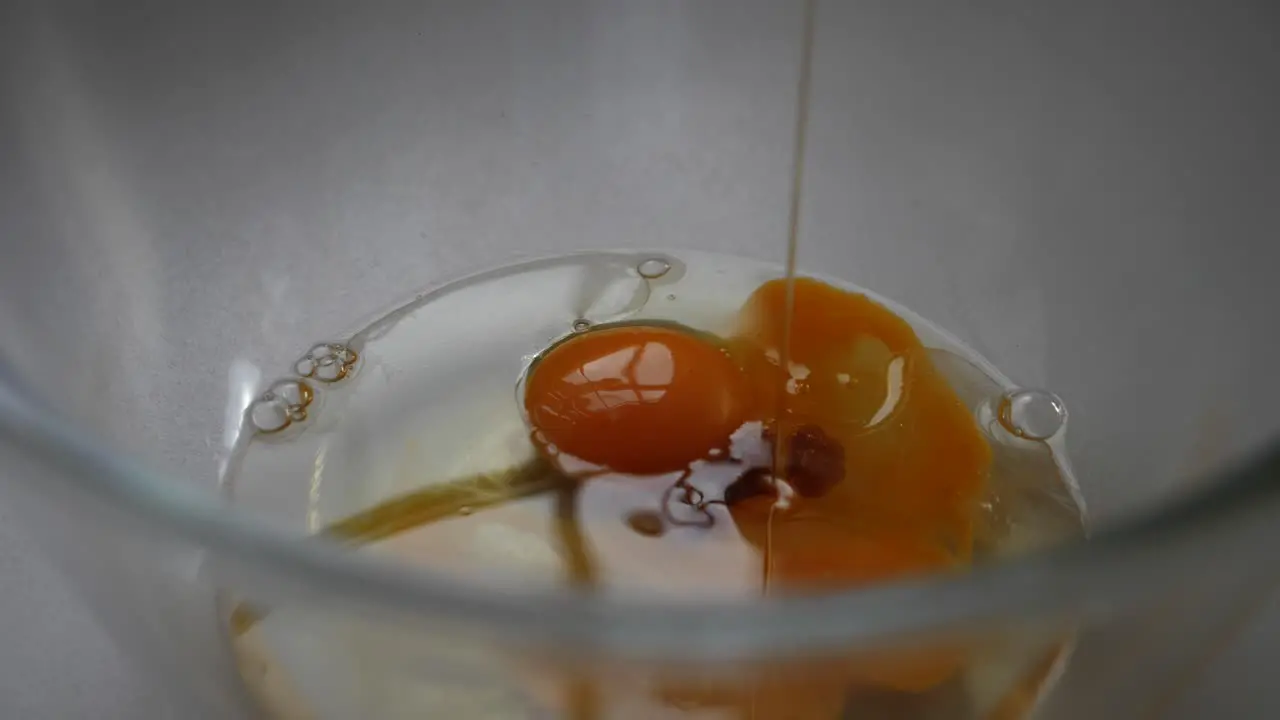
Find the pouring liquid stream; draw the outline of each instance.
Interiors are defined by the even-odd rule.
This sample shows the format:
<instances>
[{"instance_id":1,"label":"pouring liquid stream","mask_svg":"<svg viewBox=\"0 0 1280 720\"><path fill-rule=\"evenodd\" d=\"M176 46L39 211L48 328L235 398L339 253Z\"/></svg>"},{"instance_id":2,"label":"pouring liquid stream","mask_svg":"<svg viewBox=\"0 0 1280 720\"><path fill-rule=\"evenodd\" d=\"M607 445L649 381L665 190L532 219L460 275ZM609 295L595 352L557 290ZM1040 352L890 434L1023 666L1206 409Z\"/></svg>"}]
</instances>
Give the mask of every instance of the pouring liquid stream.
<instances>
[{"instance_id":1,"label":"pouring liquid stream","mask_svg":"<svg viewBox=\"0 0 1280 720\"><path fill-rule=\"evenodd\" d=\"M795 284L802 198L804 167L809 113L816 0L804 0L800 68L797 85L789 208L784 280L785 284L782 345L779 351L781 368L791 368L791 339L795 301ZM775 500L769 511L766 527L766 538L763 553L763 593L767 594L772 575L773 556L772 552L775 514L781 498L776 495L776 483L780 480L785 481L786 451L784 435L779 427L778 439L773 448L772 473L775 485ZM787 394L785 386L778 394L779 404L775 415L781 423L787 412Z\"/></svg>"}]
</instances>

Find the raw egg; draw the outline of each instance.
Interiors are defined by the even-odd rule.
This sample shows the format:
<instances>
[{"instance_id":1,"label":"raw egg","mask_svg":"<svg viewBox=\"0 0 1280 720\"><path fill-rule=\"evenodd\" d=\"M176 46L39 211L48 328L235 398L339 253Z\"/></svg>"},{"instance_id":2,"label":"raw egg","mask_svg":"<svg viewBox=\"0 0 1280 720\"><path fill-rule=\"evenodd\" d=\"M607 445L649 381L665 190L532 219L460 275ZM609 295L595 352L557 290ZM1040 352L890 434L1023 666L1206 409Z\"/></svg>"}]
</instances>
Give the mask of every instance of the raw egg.
<instances>
[{"instance_id":1,"label":"raw egg","mask_svg":"<svg viewBox=\"0 0 1280 720\"><path fill-rule=\"evenodd\" d=\"M786 317L785 283L773 280L756 290L739 313L738 329L731 341L765 408L772 409L778 434L789 442L800 428L817 428L843 451L843 478L808 506L828 519L884 537L908 538L934 544L955 561L967 561L971 553L973 517L985 486L992 454L970 411L932 365L925 348L907 322L870 298L806 278L795 280L786 370L779 365ZM813 553L840 553L841 543L814 543ZM869 579L856 571L849 581Z\"/></svg>"},{"instance_id":2,"label":"raw egg","mask_svg":"<svg viewBox=\"0 0 1280 720\"><path fill-rule=\"evenodd\" d=\"M661 325L628 325L602 328L577 334L551 348L530 369L525 384L524 405L536 442L549 454L565 454L602 468L626 474L658 474L683 470L691 463L727 450L730 435L747 420L751 405L751 389L744 374L722 347L690 330Z\"/></svg>"},{"instance_id":3,"label":"raw egg","mask_svg":"<svg viewBox=\"0 0 1280 720\"><path fill-rule=\"evenodd\" d=\"M809 279L795 280L790 331L786 331L786 288L782 280L764 284L752 295L739 313L738 328L730 342L769 416L774 436L780 439L785 479L798 493L782 504L758 493L728 507L743 540L760 549L765 559L767 586L781 591L830 590L908 575L940 571L968 563L972 553L972 523L984 488L992 454L969 410L933 366L924 347L908 323L872 299ZM916 692L935 686L956 673L964 663L961 653L936 649L849 669L849 679Z\"/></svg>"},{"instance_id":4,"label":"raw egg","mask_svg":"<svg viewBox=\"0 0 1280 720\"><path fill-rule=\"evenodd\" d=\"M699 460L738 465L740 476L713 500L724 503L742 542L760 553L768 593L819 592L960 567L972 559L972 525L990 464L990 450L969 410L933 366L927 351L908 322L872 299L812 279L796 279L789 318L785 281L770 281L757 289L739 311L733 334L721 340L672 325L626 325L585 331L552 347L529 369L523 400L535 440L548 458L566 454L607 471L634 476L680 472ZM883 662L837 664L829 701L836 702L849 681L916 692L941 683L963 667L964 657L949 650L915 652ZM776 458L732 457L730 438L749 421L760 421L760 439ZM680 542L698 542L697 536L683 532ZM788 488L780 495L772 473Z\"/></svg>"}]
</instances>

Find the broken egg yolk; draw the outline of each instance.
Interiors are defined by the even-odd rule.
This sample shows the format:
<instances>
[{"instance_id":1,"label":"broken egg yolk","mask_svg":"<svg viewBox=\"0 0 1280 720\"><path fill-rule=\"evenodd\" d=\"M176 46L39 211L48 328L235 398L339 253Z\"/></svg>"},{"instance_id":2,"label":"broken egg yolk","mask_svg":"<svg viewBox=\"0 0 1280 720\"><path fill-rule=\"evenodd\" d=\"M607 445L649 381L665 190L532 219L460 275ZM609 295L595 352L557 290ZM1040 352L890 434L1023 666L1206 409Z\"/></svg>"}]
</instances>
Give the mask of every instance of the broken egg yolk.
<instances>
[{"instance_id":1,"label":"broken egg yolk","mask_svg":"<svg viewBox=\"0 0 1280 720\"><path fill-rule=\"evenodd\" d=\"M934 367L924 346L906 321L871 299L802 277L794 282L790 331L786 331L786 287L783 281L766 282L742 307L730 346L753 382L762 407L773 408L771 422L788 477L784 478L798 493L783 503L758 493L728 508L743 539L766 556L766 584L778 590L831 590L913 574L942 571L967 564L972 557L974 513L985 488L992 453L970 411ZM848 679L917 693L943 682L963 665L964 656L937 648L848 670ZM834 698L844 691L838 683L831 688Z\"/></svg>"},{"instance_id":2,"label":"broken egg yolk","mask_svg":"<svg viewBox=\"0 0 1280 720\"><path fill-rule=\"evenodd\" d=\"M933 365L925 348L907 321L869 298L807 278L795 279L790 334L786 334L786 290L784 281L771 281L757 289L742 308L731 346L749 375L762 407L773 408L777 436L792 439L801 428L815 428L843 452L843 475L822 497L805 499L806 512L848 528L886 538L908 538L941 548L953 562L968 562L972 547L972 521L985 485L992 454L970 411ZM844 542L814 543L812 552L838 553ZM778 360L784 337L790 337L785 370ZM833 567L844 562L831 557ZM785 442L782 455L791 453Z\"/></svg>"},{"instance_id":3,"label":"broken egg yolk","mask_svg":"<svg viewBox=\"0 0 1280 720\"><path fill-rule=\"evenodd\" d=\"M683 470L692 462L727 451L730 436L749 416L751 389L746 377L724 349L690 331L660 325L607 327L578 334L551 348L530 370L525 383L524 406L536 441L547 454L564 454L611 471L630 474L656 474Z\"/></svg>"}]
</instances>

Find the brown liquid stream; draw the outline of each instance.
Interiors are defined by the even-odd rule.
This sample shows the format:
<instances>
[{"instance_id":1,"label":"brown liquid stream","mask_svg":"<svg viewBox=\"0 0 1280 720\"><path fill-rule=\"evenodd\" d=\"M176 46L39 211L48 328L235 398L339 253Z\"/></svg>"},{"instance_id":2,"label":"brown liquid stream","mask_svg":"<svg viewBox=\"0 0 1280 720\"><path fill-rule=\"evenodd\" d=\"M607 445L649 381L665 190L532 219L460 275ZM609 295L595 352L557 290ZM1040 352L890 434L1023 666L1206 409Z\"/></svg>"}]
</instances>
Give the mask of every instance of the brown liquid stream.
<instances>
[{"instance_id":1,"label":"brown liquid stream","mask_svg":"<svg viewBox=\"0 0 1280 720\"><path fill-rule=\"evenodd\" d=\"M576 496L576 482L560 473L545 461L539 459L499 473L470 476L445 483L431 485L386 501L326 526L318 535L354 546L365 545L388 539L431 523L455 517L464 512L473 512L539 494L553 492ZM233 608L230 615L230 628L234 635L243 635L265 616L265 611L240 603ZM576 554L586 558L587 550L580 534L574 534L565 541L577 544ZM571 569L569 573L589 575L591 570Z\"/></svg>"},{"instance_id":2,"label":"brown liquid stream","mask_svg":"<svg viewBox=\"0 0 1280 720\"><path fill-rule=\"evenodd\" d=\"M791 336L795 302L795 282L803 185L804 163L807 138L812 68L812 53L816 0L808 0L804 2L800 70L797 85L797 102L792 155L792 168L785 264L785 292L783 338L780 354L780 366L785 369L790 367ZM773 563L772 542L775 507L771 507L766 525L766 538L763 555L762 593L767 594L772 575ZM785 476L787 447L783 439L774 446L773 476L776 480ZM779 404L774 417L785 417L787 395L785 391L779 393Z\"/></svg>"}]
</instances>

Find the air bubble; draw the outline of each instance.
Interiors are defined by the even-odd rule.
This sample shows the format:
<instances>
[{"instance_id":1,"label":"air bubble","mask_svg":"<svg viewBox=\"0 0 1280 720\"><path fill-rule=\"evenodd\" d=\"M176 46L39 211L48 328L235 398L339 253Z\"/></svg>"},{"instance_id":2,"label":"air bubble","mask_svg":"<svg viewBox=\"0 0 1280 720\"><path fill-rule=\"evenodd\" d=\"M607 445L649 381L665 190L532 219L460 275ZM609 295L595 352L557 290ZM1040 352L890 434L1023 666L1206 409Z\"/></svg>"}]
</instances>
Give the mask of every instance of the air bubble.
<instances>
[{"instance_id":1,"label":"air bubble","mask_svg":"<svg viewBox=\"0 0 1280 720\"><path fill-rule=\"evenodd\" d=\"M590 321L583 319L574 320L572 327L575 332L582 332L591 328L592 325Z\"/></svg>"},{"instance_id":2,"label":"air bubble","mask_svg":"<svg viewBox=\"0 0 1280 720\"><path fill-rule=\"evenodd\" d=\"M315 372L313 377L324 382L335 382L343 377L345 373L343 366L332 357L325 357L318 360Z\"/></svg>"},{"instance_id":3,"label":"air bubble","mask_svg":"<svg viewBox=\"0 0 1280 720\"><path fill-rule=\"evenodd\" d=\"M314 346L301 358L295 362L294 370L298 376L312 378L327 383L336 382L345 378L354 370L358 355L354 350L340 343L319 343Z\"/></svg>"},{"instance_id":4,"label":"air bubble","mask_svg":"<svg viewBox=\"0 0 1280 720\"><path fill-rule=\"evenodd\" d=\"M248 412L249 421L257 432L266 434L278 432L289 426L292 421L289 416L290 407L284 401L268 392L252 404Z\"/></svg>"},{"instance_id":5,"label":"air bubble","mask_svg":"<svg viewBox=\"0 0 1280 720\"><path fill-rule=\"evenodd\" d=\"M314 373L316 368L315 361L309 357L302 357L295 364L294 370L295 374L304 377L309 377Z\"/></svg>"},{"instance_id":6,"label":"air bubble","mask_svg":"<svg viewBox=\"0 0 1280 720\"><path fill-rule=\"evenodd\" d=\"M276 382L260 395L258 399L250 406L247 415L249 422L257 432L264 434L280 432L294 423L304 421L308 415L308 406L313 402L315 395L311 386L301 380L291 379Z\"/></svg>"},{"instance_id":7,"label":"air bubble","mask_svg":"<svg viewBox=\"0 0 1280 720\"><path fill-rule=\"evenodd\" d=\"M1034 440L1046 440L1060 432L1067 420L1068 415L1064 402L1055 394L1046 390L1032 389L1021 389L1005 393L1000 401L997 414L998 421L1004 428L1017 437Z\"/></svg>"},{"instance_id":8,"label":"air bubble","mask_svg":"<svg viewBox=\"0 0 1280 720\"><path fill-rule=\"evenodd\" d=\"M638 264L637 269L638 273L643 277L647 279L657 279L668 273L671 269L670 263L663 259L659 258L651 258L645 260Z\"/></svg>"},{"instance_id":9,"label":"air bubble","mask_svg":"<svg viewBox=\"0 0 1280 720\"><path fill-rule=\"evenodd\" d=\"M291 408L304 408L311 403L314 398L314 392L309 385L303 382L294 380L286 380L273 384L263 397L269 397L278 398Z\"/></svg>"}]
</instances>

